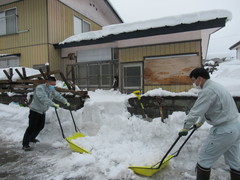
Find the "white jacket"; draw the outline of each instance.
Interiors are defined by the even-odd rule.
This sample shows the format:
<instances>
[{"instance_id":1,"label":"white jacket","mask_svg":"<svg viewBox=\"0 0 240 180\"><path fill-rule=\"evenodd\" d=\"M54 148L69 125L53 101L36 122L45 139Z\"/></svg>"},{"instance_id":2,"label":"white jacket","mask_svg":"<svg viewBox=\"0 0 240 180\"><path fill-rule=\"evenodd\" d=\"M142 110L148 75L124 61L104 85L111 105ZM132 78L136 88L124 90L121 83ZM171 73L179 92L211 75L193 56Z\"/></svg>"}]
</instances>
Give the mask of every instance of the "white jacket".
<instances>
[{"instance_id":1,"label":"white jacket","mask_svg":"<svg viewBox=\"0 0 240 180\"><path fill-rule=\"evenodd\" d=\"M212 125L217 127L217 126L226 124L231 122L237 119L239 116L238 110L233 98L229 92L221 85L209 79L204 83L203 90L199 93L198 97L194 105L191 109L185 120L184 128L188 129L197 122L198 118L201 117L200 121L203 122L207 121L206 122Z\"/></svg>"}]
</instances>

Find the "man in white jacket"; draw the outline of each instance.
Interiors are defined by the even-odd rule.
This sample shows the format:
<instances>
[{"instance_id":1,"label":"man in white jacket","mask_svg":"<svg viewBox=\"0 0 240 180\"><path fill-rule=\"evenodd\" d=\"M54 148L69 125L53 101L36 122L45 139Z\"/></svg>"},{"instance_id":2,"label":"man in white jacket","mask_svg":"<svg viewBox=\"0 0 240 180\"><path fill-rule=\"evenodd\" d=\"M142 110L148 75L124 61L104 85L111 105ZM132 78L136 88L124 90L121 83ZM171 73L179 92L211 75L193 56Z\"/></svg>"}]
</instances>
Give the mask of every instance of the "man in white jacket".
<instances>
[{"instance_id":1,"label":"man in white jacket","mask_svg":"<svg viewBox=\"0 0 240 180\"><path fill-rule=\"evenodd\" d=\"M197 176L197 180L209 180L211 168L214 163L218 160L221 155L224 155L225 161L230 167L231 180L240 180L240 122L239 113L235 103L231 95L224 87L217 83L211 80L208 72L203 68L196 68L190 73L190 77L193 83L196 88L202 89L199 93L198 97L194 105L191 109L185 120L184 128L178 132L180 136L186 136L191 126L195 125L196 128L199 128L205 121L212 126L212 127L208 136L201 148L198 155L198 162L196 168Z\"/></svg>"},{"instance_id":2,"label":"man in white jacket","mask_svg":"<svg viewBox=\"0 0 240 180\"><path fill-rule=\"evenodd\" d=\"M51 106L57 108L60 106L52 101L54 99L63 103L67 106L70 106L70 103L56 91L54 87L56 84L56 79L53 77L49 77L46 82L46 83L38 85L35 89L32 102L30 105L29 121L29 125L25 132L22 143L24 151L30 151L31 149L29 145L29 142L33 142L35 143L39 141L36 138L37 136L44 127L45 123L45 113L49 108Z\"/></svg>"}]
</instances>

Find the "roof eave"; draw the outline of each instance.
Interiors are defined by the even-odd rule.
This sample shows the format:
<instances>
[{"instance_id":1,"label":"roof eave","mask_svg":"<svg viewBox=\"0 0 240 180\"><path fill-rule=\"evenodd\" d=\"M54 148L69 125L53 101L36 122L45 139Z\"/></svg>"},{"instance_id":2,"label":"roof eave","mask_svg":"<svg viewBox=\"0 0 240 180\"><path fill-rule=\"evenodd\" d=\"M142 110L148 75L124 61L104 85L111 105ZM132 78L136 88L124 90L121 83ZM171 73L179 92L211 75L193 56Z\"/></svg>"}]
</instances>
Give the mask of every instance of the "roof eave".
<instances>
[{"instance_id":1,"label":"roof eave","mask_svg":"<svg viewBox=\"0 0 240 180\"><path fill-rule=\"evenodd\" d=\"M215 19L206 21L201 21L189 24L181 24L174 26L169 26L154 28L143 30L139 30L131 32L126 33L122 33L114 35L110 35L103 38L92 40L85 40L78 42L73 42L62 44L54 44L54 47L57 49L72 47L82 46L98 44L107 43L116 41L136 38L152 36L157 35L162 35L176 33L191 31L206 29L214 28L218 27L221 28L225 26L227 18L219 18Z\"/></svg>"},{"instance_id":2,"label":"roof eave","mask_svg":"<svg viewBox=\"0 0 240 180\"><path fill-rule=\"evenodd\" d=\"M239 45L240 47L240 41L236 43L229 48L231 50L232 50L238 47Z\"/></svg>"},{"instance_id":3,"label":"roof eave","mask_svg":"<svg viewBox=\"0 0 240 180\"><path fill-rule=\"evenodd\" d=\"M104 0L104 1L111 10L115 15L120 22L123 23L123 20L122 19L112 5L108 0Z\"/></svg>"}]
</instances>

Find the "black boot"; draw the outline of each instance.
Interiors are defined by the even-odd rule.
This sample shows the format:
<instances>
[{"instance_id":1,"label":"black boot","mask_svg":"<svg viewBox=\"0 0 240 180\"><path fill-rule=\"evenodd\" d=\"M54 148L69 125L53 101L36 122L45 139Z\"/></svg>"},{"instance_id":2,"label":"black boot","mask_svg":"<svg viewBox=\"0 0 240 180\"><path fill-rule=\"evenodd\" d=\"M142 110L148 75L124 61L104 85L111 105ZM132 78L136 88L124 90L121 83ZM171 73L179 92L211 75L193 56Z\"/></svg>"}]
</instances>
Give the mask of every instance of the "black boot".
<instances>
[{"instance_id":1,"label":"black boot","mask_svg":"<svg viewBox=\"0 0 240 180\"><path fill-rule=\"evenodd\" d=\"M231 169L230 172L231 176L231 180L240 180L240 171L237 171L233 169Z\"/></svg>"},{"instance_id":2,"label":"black boot","mask_svg":"<svg viewBox=\"0 0 240 180\"><path fill-rule=\"evenodd\" d=\"M205 168L201 167L198 163L196 166L196 170L197 176L196 180L209 180L210 176L211 169L209 168Z\"/></svg>"}]
</instances>

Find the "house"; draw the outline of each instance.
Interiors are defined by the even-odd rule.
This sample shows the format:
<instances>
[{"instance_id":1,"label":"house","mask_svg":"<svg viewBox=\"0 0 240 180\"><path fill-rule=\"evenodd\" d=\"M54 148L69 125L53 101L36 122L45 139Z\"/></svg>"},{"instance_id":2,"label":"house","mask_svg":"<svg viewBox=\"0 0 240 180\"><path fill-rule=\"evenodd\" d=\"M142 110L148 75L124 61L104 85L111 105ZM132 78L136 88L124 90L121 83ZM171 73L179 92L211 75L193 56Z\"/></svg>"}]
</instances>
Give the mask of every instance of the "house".
<instances>
[{"instance_id":1,"label":"house","mask_svg":"<svg viewBox=\"0 0 240 180\"><path fill-rule=\"evenodd\" d=\"M107 0L58 0L0 0L0 68L3 68L11 66L23 66L32 68L39 68L44 67L45 62L49 64L51 69L55 70L59 69L63 71L64 64L69 62L61 61L60 50L54 48L53 44L60 42L70 36L84 32L98 30L107 25L122 23L123 22L111 5ZM69 54L70 59L75 58L70 56Z\"/></svg>"},{"instance_id":2,"label":"house","mask_svg":"<svg viewBox=\"0 0 240 180\"><path fill-rule=\"evenodd\" d=\"M157 88L161 88L167 90L175 92L185 91L192 88L192 84L188 76L193 68L202 66L202 60L206 57L210 35L215 32L224 27L227 21L231 20L231 13L224 10L214 10L157 19L139 22L118 24L105 26L100 30L87 32L75 35L68 38L61 42L54 45L56 49L61 49L61 57L65 62L69 57L69 53L76 58L76 63L66 65L66 75L82 88L92 90L99 88L106 89L112 88L113 79L119 79L119 89L121 92L130 93L135 90L140 90L143 92Z\"/></svg>"},{"instance_id":3,"label":"house","mask_svg":"<svg viewBox=\"0 0 240 180\"><path fill-rule=\"evenodd\" d=\"M231 50L236 50L236 58L239 59L240 59L240 41L236 43L229 48Z\"/></svg>"}]
</instances>

